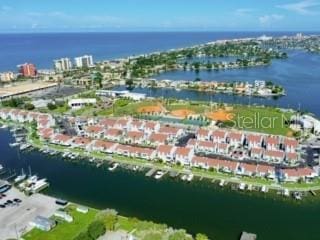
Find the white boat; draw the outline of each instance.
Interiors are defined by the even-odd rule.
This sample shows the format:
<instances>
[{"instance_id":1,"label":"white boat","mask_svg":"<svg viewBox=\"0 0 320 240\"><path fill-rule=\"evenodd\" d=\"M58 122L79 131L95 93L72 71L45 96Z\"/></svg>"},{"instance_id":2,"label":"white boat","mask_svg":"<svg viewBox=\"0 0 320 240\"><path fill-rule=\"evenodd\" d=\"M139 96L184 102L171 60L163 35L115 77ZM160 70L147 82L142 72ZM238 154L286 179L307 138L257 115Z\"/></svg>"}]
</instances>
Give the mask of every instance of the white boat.
<instances>
[{"instance_id":1,"label":"white boat","mask_svg":"<svg viewBox=\"0 0 320 240\"><path fill-rule=\"evenodd\" d=\"M19 175L14 179L14 183L19 183L26 179L27 175L25 174L24 173L23 168L22 171L21 175Z\"/></svg>"},{"instance_id":2,"label":"white boat","mask_svg":"<svg viewBox=\"0 0 320 240\"><path fill-rule=\"evenodd\" d=\"M110 171L114 171L119 165L118 163L115 163L107 169Z\"/></svg>"},{"instance_id":3,"label":"white boat","mask_svg":"<svg viewBox=\"0 0 320 240\"><path fill-rule=\"evenodd\" d=\"M184 174L184 175L181 176L181 180L186 181L188 176Z\"/></svg>"},{"instance_id":4,"label":"white boat","mask_svg":"<svg viewBox=\"0 0 320 240\"><path fill-rule=\"evenodd\" d=\"M302 196L300 192L295 192L294 191L293 196L296 200L302 200Z\"/></svg>"},{"instance_id":5,"label":"white boat","mask_svg":"<svg viewBox=\"0 0 320 240\"><path fill-rule=\"evenodd\" d=\"M250 192L251 190L252 192L253 188L252 184L249 184L247 188Z\"/></svg>"},{"instance_id":6,"label":"white boat","mask_svg":"<svg viewBox=\"0 0 320 240\"><path fill-rule=\"evenodd\" d=\"M290 193L288 189L284 189L283 191L283 195L287 197L290 196Z\"/></svg>"},{"instance_id":7,"label":"white boat","mask_svg":"<svg viewBox=\"0 0 320 240\"><path fill-rule=\"evenodd\" d=\"M187 181L190 182L193 180L194 176L193 174L189 174L187 177Z\"/></svg>"},{"instance_id":8,"label":"white boat","mask_svg":"<svg viewBox=\"0 0 320 240\"><path fill-rule=\"evenodd\" d=\"M239 186L239 190L243 190L241 191L245 190L246 184L244 183L240 183Z\"/></svg>"},{"instance_id":9,"label":"white boat","mask_svg":"<svg viewBox=\"0 0 320 240\"><path fill-rule=\"evenodd\" d=\"M0 170L1 172L4 168L0 163Z\"/></svg>"},{"instance_id":10,"label":"white boat","mask_svg":"<svg viewBox=\"0 0 320 240\"><path fill-rule=\"evenodd\" d=\"M9 146L12 147L16 147L20 145L18 142L13 142L15 143L9 143Z\"/></svg>"},{"instance_id":11,"label":"white boat","mask_svg":"<svg viewBox=\"0 0 320 240\"><path fill-rule=\"evenodd\" d=\"M164 175L165 173L162 171L157 171L157 173L156 173L154 178L157 179L161 179Z\"/></svg>"},{"instance_id":12,"label":"white boat","mask_svg":"<svg viewBox=\"0 0 320 240\"><path fill-rule=\"evenodd\" d=\"M138 166L134 166L133 169L133 171L136 171L140 168Z\"/></svg>"},{"instance_id":13,"label":"white boat","mask_svg":"<svg viewBox=\"0 0 320 240\"><path fill-rule=\"evenodd\" d=\"M32 146L29 144L23 144L21 145L20 146L20 150L25 150L30 147Z\"/></svg>"},{"instance_id":14,"label":"white boat","mask_svg":"<svg viewBox=\"0 0 320 240\"><path fill-rule=\"evenodd\" d=\"M1 127L1 129L5 129L9 127L6 125L1 125L0 129Z\"/></svg>"},{"instance_id":15,"label":"white boat","mask_svg":"<svg viewBox=\"0 0 320 240\"><path fill-rule=\"evenodd\" d=\"M223 187L225 183L225 180L222 179L219 184L219 186Z\"/></svg>"},{"instance_id":16,"label":"white boat","mask_svg":"<svg viewBox=\"0 0 320 240\"><path fill-rule=\"evenodd\" d=\"M261 192L265 193L269 191L268 190L266 186L264 184L261 188Z\"/></svg>"}]
</instances>

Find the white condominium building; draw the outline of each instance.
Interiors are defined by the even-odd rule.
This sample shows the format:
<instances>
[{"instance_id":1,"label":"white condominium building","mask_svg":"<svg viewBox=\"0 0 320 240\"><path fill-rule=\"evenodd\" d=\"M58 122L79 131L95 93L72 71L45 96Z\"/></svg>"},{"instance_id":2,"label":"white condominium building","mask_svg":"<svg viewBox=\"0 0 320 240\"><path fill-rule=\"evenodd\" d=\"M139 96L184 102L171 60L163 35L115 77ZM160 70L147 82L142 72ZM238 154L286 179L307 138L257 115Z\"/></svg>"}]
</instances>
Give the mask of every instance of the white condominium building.
<instances>
[{"instance_id":1,"label":"white condominium building","mask_svg":"<svg viewBox=\"0 0 320 240\"><path fill-rule=\"evenodd\" d=\"M73 60L75 60L75 66L79 68L86 67L90 67L94 65L93 63L93 59L92 55L86 55L78 57L77 57Z\"/></svg>"},{"instance_id":2,"label":"white condominium building","mask_svg":"<svg viewBox=\"0 0 320 240\"><path fill-rule=\"evenodd\" d=\"M72 67L72 63L70 59L68 58L62 58L60 59L54 60L54 66L55 70L59 72L71 70L73 66Z\"/></svg>"}]
</instances>

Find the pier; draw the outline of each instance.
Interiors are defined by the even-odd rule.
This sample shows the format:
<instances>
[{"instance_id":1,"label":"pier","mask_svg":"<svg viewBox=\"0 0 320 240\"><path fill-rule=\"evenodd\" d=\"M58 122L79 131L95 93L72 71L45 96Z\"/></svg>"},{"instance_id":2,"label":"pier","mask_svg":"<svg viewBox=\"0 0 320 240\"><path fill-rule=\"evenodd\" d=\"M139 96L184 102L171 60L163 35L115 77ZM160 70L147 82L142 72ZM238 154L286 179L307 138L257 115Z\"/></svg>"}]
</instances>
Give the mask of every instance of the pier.
<instances>
[{"instance_id":1,"label":"pier","mask_svg":"<svg viewBox=\"0 0 320 240\"><path fill-rule=\"evenodd\" d=\"M151 168L145 175L146 177L150 177L155 174L158 169L156 168Z\"/></svg>"}]
</instances>

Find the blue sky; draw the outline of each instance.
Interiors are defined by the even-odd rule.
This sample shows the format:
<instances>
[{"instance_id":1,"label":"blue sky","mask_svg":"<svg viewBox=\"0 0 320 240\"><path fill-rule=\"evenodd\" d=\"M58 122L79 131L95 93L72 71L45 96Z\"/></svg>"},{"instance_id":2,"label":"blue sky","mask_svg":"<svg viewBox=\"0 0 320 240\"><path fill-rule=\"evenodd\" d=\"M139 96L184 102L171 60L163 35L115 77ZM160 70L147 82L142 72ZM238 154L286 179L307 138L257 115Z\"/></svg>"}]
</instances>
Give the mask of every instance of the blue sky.
<instances>
[{"instance_id":1,"label":"blue sky","mask_svg":"<svg viewBox=\"0 0 320 240\"><path fill-rule=\"evenodd\" d=\"M74 31L198 31L274 31L282 30L293 31L320 31L320 0L195 0L109 0L27 0L0 0L0 32L54 32L61 31L65 32Z\"/></svg>"}]
</instances>

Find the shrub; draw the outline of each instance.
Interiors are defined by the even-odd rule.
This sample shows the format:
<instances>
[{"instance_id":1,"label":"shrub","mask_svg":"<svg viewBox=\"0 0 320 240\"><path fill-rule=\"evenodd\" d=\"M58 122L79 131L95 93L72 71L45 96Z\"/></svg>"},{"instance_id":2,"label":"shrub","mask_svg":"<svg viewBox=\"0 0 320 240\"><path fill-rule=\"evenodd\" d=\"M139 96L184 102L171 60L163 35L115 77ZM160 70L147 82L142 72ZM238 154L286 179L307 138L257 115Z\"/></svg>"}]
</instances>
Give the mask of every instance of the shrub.
<instances>
[{"instance_id":1,"label":"shrub","mask_svg":"<svg viewBox=\"0 0 320 240\"><path fill-rule=\"evenodd\" d=\"M88 232L83 232L81 233L72 240L91 240L93 239L89 236Z\"/></svg>"},{"instance_id":2,"label":"shrub","mask_svg":"<svg viewBox=\"0 0 320 240\"><path fill-rule=\"evenodd\" d=\"M88 228L88 232L89 236L93 239L96 239L106 233L106 228L104 222L100 220L96 220L90 224Z\"/></svg>"}]
</instances>

